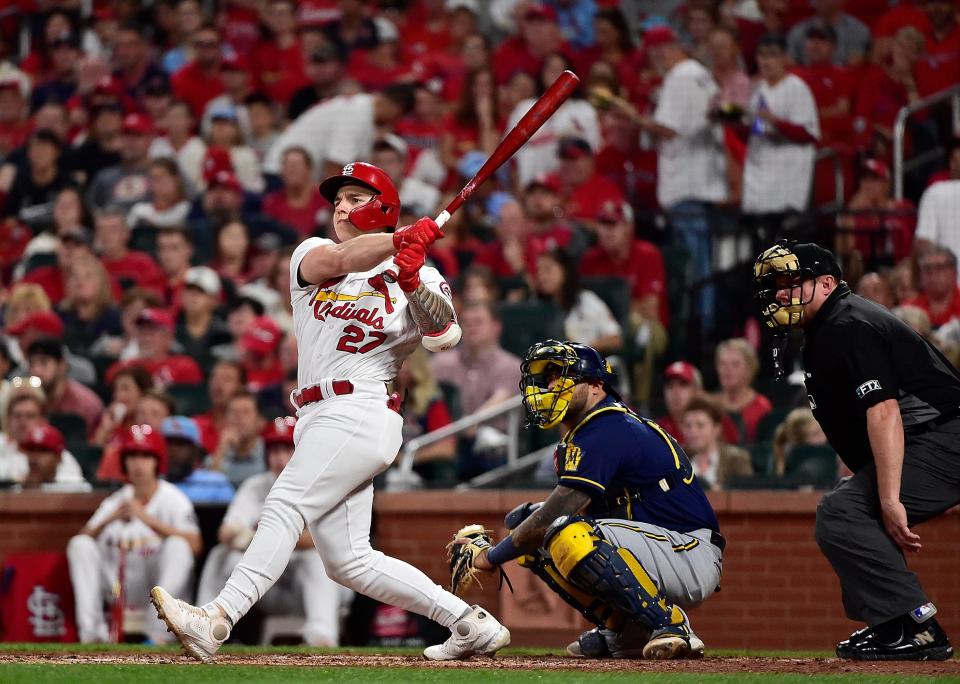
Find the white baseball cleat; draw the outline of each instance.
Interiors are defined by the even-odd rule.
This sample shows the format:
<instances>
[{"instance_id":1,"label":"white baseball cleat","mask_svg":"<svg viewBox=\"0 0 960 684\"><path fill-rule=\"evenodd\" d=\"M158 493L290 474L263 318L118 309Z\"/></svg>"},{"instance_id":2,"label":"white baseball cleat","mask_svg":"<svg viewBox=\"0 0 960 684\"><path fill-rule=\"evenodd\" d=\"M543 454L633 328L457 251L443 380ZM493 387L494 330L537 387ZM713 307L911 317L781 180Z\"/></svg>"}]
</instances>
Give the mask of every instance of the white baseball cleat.
<instances>
[{"instance_id":1,"label":"white baseball cleat","mask_svg":"<svg viewBox=\"0 0 960 684\"><path fill-rule=\"evenodd\" d=\"M703 641L693 633L689 625L689 619L684 611L678 607L674 607L682 616L682 622L669 625L654 632L642 651L643 658L653 660L665 660L703 657L704 647Z\"/></svg>"},{"instance_id":2,"label":"white baseball cleat","mask_svg":"<svg viewBox=\"0 0 960 684\"><path fill-rule=\"evenodd\" d=\"M186 653L197 660L206 663L213 663L216 652L229 636L231 625L224 616L211 616L205 609L197 607L175 598L161 587L157 586L150 591L150 599L156 610L158 617L166 623L169 630L177 637Z\"/></svg>"},{"instance_id":3,"label":"white baseball cleat","mask_svg":"<svg viewBox=\"0 0 960 684\"><path fill-rule=\"evenodd\" d=\"M475 605L452 626L450 638L444 643L428 647L424 651L424 655L428 660L438 661L467 659L474 655L493 655L510 643L510 632L486 611Z\"/></svg>"}]
</instances>

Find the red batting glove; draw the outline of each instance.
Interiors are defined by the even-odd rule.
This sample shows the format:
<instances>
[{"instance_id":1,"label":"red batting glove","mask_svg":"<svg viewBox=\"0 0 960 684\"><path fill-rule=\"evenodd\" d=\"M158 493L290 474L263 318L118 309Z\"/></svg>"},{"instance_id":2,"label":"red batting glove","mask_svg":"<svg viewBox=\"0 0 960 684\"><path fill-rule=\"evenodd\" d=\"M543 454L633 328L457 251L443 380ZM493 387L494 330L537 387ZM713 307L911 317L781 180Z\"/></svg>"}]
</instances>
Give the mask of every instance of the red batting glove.
<instances>
[{"instance_id":1,"label":"red batting glove","mask_svg":"<svg viewBox=\"0 0 960 684\"><path fill-rule=\"evenodd\" d=\"M409 293L414 292L420 285L419 269L424 266L426 254L425 248L419 244L411 244L402 248L393 259L395 264L400 268L397 277L397 281L403 291Z\"/></svg>"},{"instance_id":2,"label":"red batting glove","mask_svg":"<svg viewBox=\"0 0 960 684\"><path fill-rule=\"evenodd\" d=\"M398 251L411 244L421 244L424 248L428 247L444 235L434 220L428 217L423 217L411 225L401 227L394 232L393 237L393 242L394 246Z\"/></svg>"}]
</instances>

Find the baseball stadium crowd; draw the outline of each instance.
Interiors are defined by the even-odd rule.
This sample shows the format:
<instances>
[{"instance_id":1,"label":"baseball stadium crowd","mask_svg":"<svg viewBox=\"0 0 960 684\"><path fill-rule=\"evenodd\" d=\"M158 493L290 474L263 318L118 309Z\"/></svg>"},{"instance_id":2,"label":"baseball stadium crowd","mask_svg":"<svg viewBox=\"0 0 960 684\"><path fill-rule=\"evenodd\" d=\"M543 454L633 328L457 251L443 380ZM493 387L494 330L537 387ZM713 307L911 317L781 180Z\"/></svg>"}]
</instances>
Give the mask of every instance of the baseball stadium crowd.
<instances>
[{"instance_id":1,"label":"baseball stadium crowd","mask_svg":"<svg viewBox=\"0 0 960 684\"><path fill-rule=\"evenodd\" d=\"M358 159L384 168L400 189L404 224L442 209L549 84L566 68L580 74L582 87L450 221L428 257L453 287L464 338L458 348L434 355L419 350L400 372L408 440L517 395L521 355L531 343L551 336L590 344L610 357L629 403L655 418L686 447L703 482L709 487L820 485L838 477L838 465L797 384L772 382L761 326L749 298L749 266L758 248L779 235L813 238L835 250L854 289L892 309L956 358L960 355L960 301L956 256L960 250L960 145L951 143L949 106L927 107L906 122L905 155L926 160L904 172L904 193L896 193L892 166L899 110L960 84L960 32L954 0L542 0L218 0L18 0L0 7L0 424L0 480L54 490L124 482L121 444L131 425L149 425L178 447L166 474L197 502L229 502L236 486L267 469L262 431L276 418L295 414L288 396L297 383L288 266L295 245L309 235L329 236L330 206L318 193L317 180ZM502 417L418 452L416 470L427 486L445 486L488 471L505 460L506 419ZM546 444L522 431L525 451Z\"/></svg>"}]
</instances>

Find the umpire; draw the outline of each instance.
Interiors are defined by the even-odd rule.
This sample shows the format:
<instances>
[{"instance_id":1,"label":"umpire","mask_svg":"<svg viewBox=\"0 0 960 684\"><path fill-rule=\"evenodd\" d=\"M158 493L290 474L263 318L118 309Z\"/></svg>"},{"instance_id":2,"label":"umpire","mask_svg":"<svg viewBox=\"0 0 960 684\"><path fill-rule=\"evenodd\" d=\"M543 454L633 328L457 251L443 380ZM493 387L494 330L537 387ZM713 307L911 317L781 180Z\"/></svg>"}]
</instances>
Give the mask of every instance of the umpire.
<instances>
[{"instance_id":1,"label":"umpire","mask_svg":"<svg viewBox=\"0 0 960 684\"><path fill-rule=\"evenodd\" d=\"M905 552L920 551L920 538L910 527L938 515L960 502L960 375L936 348L883 307L857 296L842 279L842 272L833 254L814 244L781 242L761 253L754 265L755 288L765 321L779 340L774 361L779 364L789 329L801 328L805 334L803 359L809 403L832 446L854 474L824 497L817 509L816 536L819 546L839 576L846 615L868 625L837 645L838 657L859 660L945 660L952 657L953 647L935 617L937 610L906 563Z\"/></svg>"}]
</instances>

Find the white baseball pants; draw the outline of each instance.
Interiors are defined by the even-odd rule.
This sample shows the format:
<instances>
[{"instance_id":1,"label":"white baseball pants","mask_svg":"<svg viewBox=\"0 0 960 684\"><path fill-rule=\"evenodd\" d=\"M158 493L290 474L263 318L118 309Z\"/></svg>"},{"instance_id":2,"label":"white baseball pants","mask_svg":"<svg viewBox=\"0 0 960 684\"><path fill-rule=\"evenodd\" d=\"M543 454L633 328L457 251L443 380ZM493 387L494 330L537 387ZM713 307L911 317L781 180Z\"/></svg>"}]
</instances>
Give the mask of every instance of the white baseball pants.
<instances>
[{"instance_id":1,"label":"white baseball pants","mask_svg":"<svg viewBox=\"0 0 960 684\"><path fill-rule=\"evenodd\" d=\"M148 595L151 587L158 584L166 587L177 595L183 595L189 590L195 559L189 544L183 537L171 536L163 540L157 552L145 555L136 549L126 551L124 586L126 607L144 609L146 636L156 643L169 643L173 640L165 625L149 607ZM118 576L119 551L107 547L88 535L76 535L67 544L68 565L75 596L75 607L79 638L82 643L106 642L110 639L104 612L104 602L113 600L112 591Z\"/></svg>"},{"instance_id":2,"label":"white baseball pants","mask_svg":"<svg viewBox=\"0 0 960 684\"><path fill-rule=\"evenodd\" d=\"M294 550L288 565L275 586L266 594L258 605L268 614L300 614L306 617L303 634L304 640L310 646L335 646L339 644L340 628L340 607L352 597L353 592L337 584L328 578L319 554L311 550ZM214 599L242 557L243 552L220 543L211 550L203 567L197 593L197 603L202 605Z\"/></svg>"},{"instance_id":3,"label":"white baseball pants","mask_svg":"<svg viewBox=\"0 0 960 684\"><path fill-rule=\"evenodd\" d=\"M270 589L284 571L304 527L308 525L329 577L340 584L377 600L426 616L448 628L470 608L464 601L441 588L415 567L371 549L370 540L374 477L391 465L400 449L402 418L387 407L383 383L368 381L353 381L355 391L352 395L334 396L303 408L294 433L296 452L269 492L256 534L216 600L234 624Z\"/></svg>"}]
</instances>

